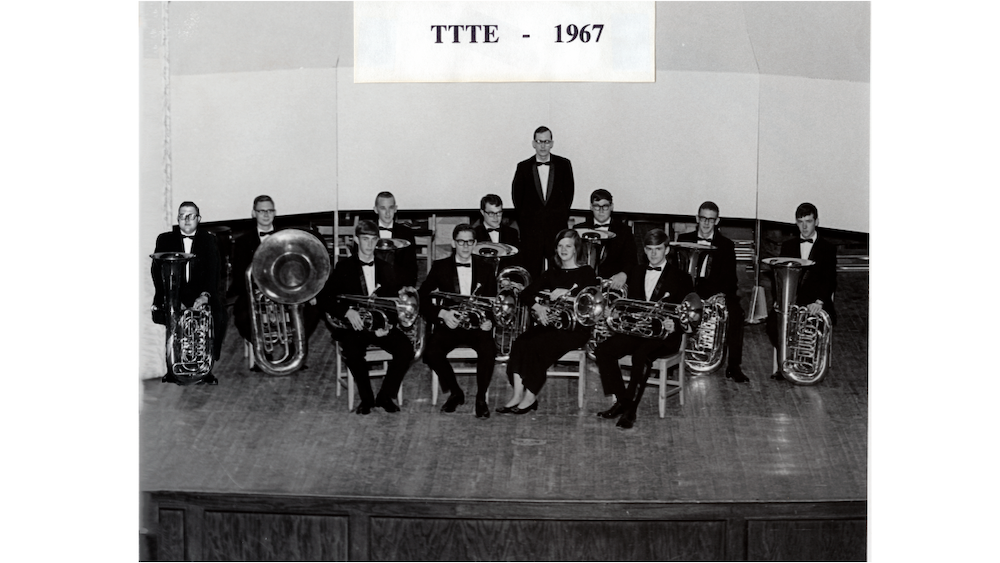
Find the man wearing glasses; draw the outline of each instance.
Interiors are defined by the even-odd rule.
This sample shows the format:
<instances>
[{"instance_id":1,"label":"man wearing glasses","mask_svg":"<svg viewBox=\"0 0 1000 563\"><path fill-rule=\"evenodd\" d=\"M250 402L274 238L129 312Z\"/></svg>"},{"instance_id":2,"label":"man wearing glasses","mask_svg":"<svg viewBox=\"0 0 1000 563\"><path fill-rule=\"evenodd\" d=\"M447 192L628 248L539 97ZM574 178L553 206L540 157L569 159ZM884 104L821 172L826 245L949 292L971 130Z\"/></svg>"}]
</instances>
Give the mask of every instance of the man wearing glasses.
<instances>
[{"instance_id":1,"label":"man wearing glasses","mask_svg":"<svg viewBox=\"0 0 1000 563\"><path fill-rule=\"evenodd\" d=\"M461 303L453 299L435 299L430 295L434 291L488 297L496 296L496 281L493 269L482 260L473 260L472 250L477 241L474 229L467 222L454 227L452 245L455 251L453 256L435 261L419 290L421 311L431 331L422 359L438 376L442 389L451 394L440 410L450 413L465 402L464 392L459 385L447 354L459 346L473 348L477 354L477 383L475 415L478 419L490 417L486 396L493 374L496 351L491 319L463 315L460 309Z\"/></svg>"},{"instance_id":2,"label":"man wearing glasses","mask_svg":"<svg viewBox=\"0 0 1000 563\"><path fill-rule=\"evenodd\" d=\"M739 383L750 381L741 368L742 359L744 312L741 306L738 291L737 267L734 242L718 232L717 226L719 222L719 207L714 202L706 201L699 208L696 219L698 227L695 231L678 235L678 241L714 246L716 250L710 252L697 277L695 289L700 298L707 299L719 293L724 293L729 317L726 334L728 354L728 362L725 376Z\"/></svg>"},{"instance_id":3,"label":"man wearing glasses","mask_svg":"<svg viewBox=\"0 0 1000 563\"><path fill-rule=\"evenodd\" d=\"M597 263L595 267L598 276L603 279L611 279L613 289L619 289L625 284L628 273L638 264L635 240L631 227L620 218L611 216L614 208L612 195L607 189L596 189L590 197L592 217L574 227L591 229L613 233L615 237L604 242L598 248Z\"/></svg>"},{"instance_id":4,"label":"man wearing glasses","mask_svg":"<svg viewBox=\"0 0 1000 563\"><path fill-rule=\"evenodd\" d=\"M532 144L536 154L530 158L518 163L512 183L512 199L521 233L522 248L520 248L521 263L534 279L539 276L543 268L543 260L554 255L557 234L568 226L568 219L574 196L575 187L572 166L569 159L552 154L553 138L551 130L543 126L535 130Z\"/></svg>"},{"instance_id":5,"label":"man wearing glasses","mask_svg":"<svg viewBox=\"0 0 1000 563\"><path fill-rule=\"evenodd\" d=\"M481 199L480 206L482 221L477 221L474 225L475 238L477 242L488 242L501 243L513 246L520 251L521 245L518 231L511 226L503 224L503 203L501 197L495 194L488 194ZM519 256L500 259L500 267L520 263Z\"/></svg>"}]
</instances>

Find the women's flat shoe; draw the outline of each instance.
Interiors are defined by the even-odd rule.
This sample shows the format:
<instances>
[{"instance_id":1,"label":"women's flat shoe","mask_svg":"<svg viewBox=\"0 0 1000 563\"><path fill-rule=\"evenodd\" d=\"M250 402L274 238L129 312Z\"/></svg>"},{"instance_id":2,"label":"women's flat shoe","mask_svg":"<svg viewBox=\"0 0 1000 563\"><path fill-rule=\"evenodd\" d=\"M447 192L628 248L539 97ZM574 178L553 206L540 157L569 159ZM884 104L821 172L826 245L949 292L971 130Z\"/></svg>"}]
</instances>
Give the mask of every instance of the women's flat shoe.
<instances>
[{"instance_id":1,"label":"women's flat shoe","mask_svg":"<svg viewBox=\"0 0 1000 563\"><path fill-rule=\"evenodd\" d=\"M507 414L513 412L513 411L516 407L517 406L513 407L501 406L503 407L498 407L494 410L500 414Z\"/></svg>"},{"instance_id":2,"label":"women's flat shoe","mask_svg":"<svg viewBox=\"0 0 1000 563\"><path fill-rule=\"evenodd\" d=\"M510 412L517 415L524 414L533 410L537 410L538 406L537 400L530 405L522 409L515 406L510 409Z\"/></svg>"}]
</instances>

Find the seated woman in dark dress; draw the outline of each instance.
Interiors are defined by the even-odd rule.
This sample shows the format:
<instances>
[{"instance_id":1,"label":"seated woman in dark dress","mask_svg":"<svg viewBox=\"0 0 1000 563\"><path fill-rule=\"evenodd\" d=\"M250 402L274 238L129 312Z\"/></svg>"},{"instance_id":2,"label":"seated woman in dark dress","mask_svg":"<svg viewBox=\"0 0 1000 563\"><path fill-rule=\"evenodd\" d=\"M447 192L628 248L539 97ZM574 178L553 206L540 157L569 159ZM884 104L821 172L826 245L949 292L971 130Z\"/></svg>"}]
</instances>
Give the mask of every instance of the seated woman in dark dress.
<instances>
[{"instance_id":1,"label":"seated woman in dark dress","mask_svg":"<svg viewBox=\"0 0 1000 563\"><path fill-rule=\"evenodd\" d=\"M504 406L496 409L498 413L522 414L538 408L537 397L545 383L547 369L567 352L584 346L591 334L591 328L579 327L574 330L558 329L553 327L548 317L550 308L535 302L535 298L542 290L551 290L552 300L565 296L568 300L585 288L597 285L599 281L593 268L583 263L583 241L574 229L565 229L557 235L556 254L554 264L520 293L520 300L523 305L531 306L537 323L519 336L513 345L507 367L508 378L513 388L513 393Z\"/></svg>"}]
</instances>

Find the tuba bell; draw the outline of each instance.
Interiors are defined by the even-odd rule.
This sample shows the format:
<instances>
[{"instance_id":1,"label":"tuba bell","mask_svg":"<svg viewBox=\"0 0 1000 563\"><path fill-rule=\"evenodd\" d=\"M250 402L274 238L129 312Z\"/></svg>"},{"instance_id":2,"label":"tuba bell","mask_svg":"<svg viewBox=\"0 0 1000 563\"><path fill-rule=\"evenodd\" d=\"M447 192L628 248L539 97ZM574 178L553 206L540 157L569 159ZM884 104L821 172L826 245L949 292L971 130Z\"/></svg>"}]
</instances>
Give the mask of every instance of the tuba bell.
<instances>
[{"instance_id":1,"label":"tuba bell","mask_svg":"<svg viewBox=\"0 0 1000 563\"><path fill-rule=\"evenodd\" d=\"M686 367L695 374L702 374L712 372L720 366L724 358L729 315L724 294L720 293L705 300L701 322L693 338L689 338L684 359ZM674 242L669 244L675 248L683 267L692 278L692 282L696 283L704 260L708 259L707 253L716 250L716 247L696 243Z\"/></svg>"},{"instance_id":2,"label":"tuba bell","mask_svg":"<svg viewBox=\"0 0 1000 563\"><path fill-rule=\"evenodd\" d=\"M827 312L823 310L816 314L809 313L808 307L794 305L801 276L805 268L816 263L811 260L787 257L763 258L762 263L770 266L775 273L776 289L777 296L775 306L778 317L778 367L785 378L799 385L813 385L819 383L828 373L832 339L832 322Z\"/></svg>"},{"instance_id":3,"label":"tuba bell","mask_svg":"<svg viewBox=\"0 0 1000 563\"><path fill-rule=\"evenodd\" d=\"M667 303L665 299L658 302L621 298L610 304L607 323L612 332L652 339L665 339L675 330L668 330L666 320L670 319L675 325L679 325L683 332L690 333L696 331L700 322L703 309L703 303L696 293L689 293L680 304Z\"/></svg>"},{"instance_id":4,"label":"tuba bell","mask_svg":"<svg viewBox=\"0 0 1000 563\"><path fill-rule=\"evenodd\" d=\"M251 303L253 349L256 362L265 373L277 376L290 374L301 367L307 352L307 343L302 311L304 304L320 293L330 273L329 256L323 243L312 234L298 229L285 229L276 232L263 239L245 273L245 280Z\"/></svg>"},{"instance_id":5,"label":"tuba bell","mask_svg":"<svg viewBox=\"0 0 1000 563\"><path fill-rule=\"evenodd\" d=\"M592 335L587 344L587 354L592 359L596 359L595 352L597 346L612 334L607 322L611 304L627 296L628 288L625 284L619 289L613 289L611 279L601 280L600 285L585 288L579 293L574 301L574 315L580 325L593 327Z\"/></svg>"},{"instance_id":6,"label":"tuba bell","mask_svg":"<svg viewBox=\"0 0 1000 563\"><path fill-rule=\"evenodd\" d=\"M497 275L497 300L498 306L495 316L494 336L497 352L496 360L502 362L508 359L514 340L527 329L530 323L530 317L529 308L519 304L519 298L521 291L531 283L530 273L524 268L517 266L510 266L501 270Z\"/></svg>"},{"instance_id":7,"label":"tuba bell","mask_svg":"<svg viewBox=\"0 0 1000 563\"><path fill-rule=\"evenodd\" d=\"M576 298L571 296L571 293L578 287L575 283L566 293L557 298L552 298L550 291L541 291L535 298L537 303L547 307L546 319L546 325L559 330L575 330L579 323L578 319L575 312ZM541 322L537 317L537 313L532 308L531 312L536 321Z\"/></svg>"},{"instance_id":8,"label":"tuba bell","mask_svg":"<svg viewBox=\"0 0 1000 563\"><path fill-rule=\"evenodd\" d=\"M189 384L198 382L211 372L213 361L212 351L214 336L214 326L209 305L197 310L183 307L180 298L180 285L185 273L185 265L194 258L194 254L178 252L161 252L149 256L161 266L161 277L165 291L165 301L162 305L165 310L166 330L165 353L167 371L181 384Z\"/></svg>"},{"instance_id":9,"label":"tuba bell","mask_svg":"<svg viewBox=\"0 0 1000 563\"><path fill-rule=\"evenodd\" d=\"M336 299L341 302L351 304L360 315L364 331L371 332L398 327L410 340L414 350L414 361L421 357L425 346L425 324L419 314L419 295L414 287L402 287L397 298L378 297L373 294L368 296L356 295L337 295ZM327 314L327 319L334 328L353 330L351 325Z\"/></svg>"}]
</instances>

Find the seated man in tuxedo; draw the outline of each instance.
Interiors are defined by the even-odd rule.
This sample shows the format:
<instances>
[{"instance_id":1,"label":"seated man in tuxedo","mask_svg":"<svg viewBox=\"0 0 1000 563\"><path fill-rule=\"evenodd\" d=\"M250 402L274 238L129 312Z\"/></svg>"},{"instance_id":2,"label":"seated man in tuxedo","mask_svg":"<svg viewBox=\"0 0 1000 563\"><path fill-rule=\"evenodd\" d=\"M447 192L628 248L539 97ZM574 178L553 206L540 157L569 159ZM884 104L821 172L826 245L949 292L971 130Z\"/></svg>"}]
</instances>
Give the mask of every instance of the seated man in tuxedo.
<instances>
[{"instance_id":1,"label":"seated man in tuxedo","mask_svg":"<svg viewBox=\"0 0 1000 563\"><path fill-rule=\"evenodd\" d=\"M697 276L695 289L701 299L707 299L720 293L724 294L728 316L726 343L728 354L726 376L739 384L750 380L741 370L743 343L744 314L738 295L738 286L736 254L733 241L722 235L717 228L719 221L719 208L714 202L706 201L699 208L696 219L698 227L695 231L678 235L678 241L696 243L717 247L714 251L710 252Z\"/></svg>"},{"instance_id":2,"label":"seated man in tuxedo","mask_svg":"<svg viewBox=\"0 0 1000 563\"><path fill-rule=\"evenodd\" d=\"M647 380L652 363L657 358L677 353L681 345L682 334L669 317L665 323L671 332L665 340L616 333L596 347L595 356L605 394L614 394L617 400L610 409L597 413L600 418L619 418L617 426L625 429L633 427L636 417L636 410ZM667 235L662 229L652 229L645 234L643 241L648 265L637 265L632 268L627 278L628 298L653 302L664 299L669 303L679 303L694 289L690 276L666 262L669 249ZM631 355L632 363L630 382L627 390L618 361L626 355Z\"/></svg>"},{"instance_id":3,"label":"seated man in tuxedo","mask_svg":"<svg viewBox=\"0 0 1000 563\"><path fill-rule=\"evenodd\" d=\"M799 284L796 296L796 305L806 306L809 312L814 314L823 309L827 312L832 323L836 325L836 313L833 301L833 295L837 286L837 265L836 246L817 232L819 224L817 207L810 203L801 203L794 212L800 236L784 242L781 247L780 256L813 260L815 264L805 269ZM767 332L773 346L777 347L778 331L777 316L772 309L767 318ZM778 380L785 380L780 369L770 376Z\"/></svg>"},{"instance_id":4,"label":"seated man in tuxedo","mask_svg":"<svg viewBox=\"0 0 1000 563\"><path fill-rule=\"evenodd\" d=\"M518 230L508 225L503 224L503 203L501 197L495 194L487 194L481 198L480 206L482 221L476 221L473 226L477 242L488 242L501 243L513 246L520 251L520 239ZM498 268L518 264L519 255L500 259Z\"/></svg>"},{"instance_id":5,"label":"seated man in tuxedo","mask_svg":"<svg viewBox=\"0 0 1000 563\"><path fill-rule=\"evenodd\" d=\"M382 191L376 197L374 210L377 215L378 231L379 238L393 238L405 240L411 243L405 248L393 251L378 251L377 254L388 262L393 265L398 279L402 286L417 287L417 266L415 236L410 226L396 221L397 205L393 194L387 191Z\"/></svg>"},{"instance_id":6,"label":"seated man in tuxedo","mask_svg":"<svg viewBox=\"0 0 1000 563\"><path fill-rule=\"evenodd\" d=\"M444 292L489 297L496 296L496 282L492 266L483 260L474 260L472 249L476 242L475 232L469 224L463 223L454 227L452 245L455 251L453 256L434 261L430 271L419 290L421 309L431 330L422 360L439 376L442 389L451 393L441 412L454 412L458 406L464 403L464 393L458 383L453 369L446 355L459 346L472 347L477 353L477 386L475 412L476 418L488 418L490 414L486 401L486 396L493 374L496 352L491 320L487 318L469 328L461 328L457 302L442 299L438 305L433 302L431 294L435 290Z\"/></svg>"},{"instance_id":7,"label":"seated man in tuxedo","mask_svg":"<svg viewBox=\"0 0 1000 563\"><path fill-rule=\"evenodd\" d=\"M198 228L201 220L199 207L192 202L186 200L178 208L178 224L171 231L160 234L157 238L154 252L182 252L194 254L194 258L187 263L179 294L182 307L198 310L207 305L211 308L214 335L212 355L215 361L219 360L227 326L228 316L220 291L219 277L221 268L220 256L215 236L206 230ZM154 259L151 270L155 291L152 309L154 323L167 325L165 295L161 273L161 265ZM218 379L210 372L200 380L198 384L218 385ZM162 382L181 383L169 374L163 377Z\"/></svg>"},{"instance_id":8,"label":"seated man in tuxedo","mask_svg":"<svg viewBox=\"0 0 1000 563\"><path fill-rule=\"evenodd\" d=\"M229 289L229 295L236 297L233 312L234 323L241 337L251 343L253 339L252 332L251 298L245 280L246 270L252 265L255 252L265 238L278 230L274 225L276 211L273 199L267 195L260 195L253 200L252 217L255 222L254 231L244 234L235 241L233 256L233 281ZM312 334L319 322L320 314L314 299L303 306L303 319L306 330L306 340ZM259 371L259 367L255 365L252 371ZM307 369L304 364L301 369Z\"/></svg>"},{"instance_id":9,"label":"seated man in tuxedo","mask_svg":"<svg viewBox=\"0 0 1000 563\"><path fill-rule=\"evenodd\" d=\"M320 307L341 325L348 328L333 327L331 331L334 339L339 341L345 361L356 381L361 401L355 412L362 415L368 415L375 406L391 413L400 411L393 400L415 354L411 340L396 326L370 331L364 329L363 322L355 304L338 299L340 295L396 297L401 286L391 265L374 254L375 247L379 239L378 228L372 220L361 220L355 228L356 255L340 259L334 271L320 295ZM369 344L374 344L393 356L377 396L373 394L365 354Z\"/></svg>"},{"instance_id":10,"label":"seated man in tuxedo","mask_svg":"<svg viewBox=\"0 0 1000 563\"><path fill-rule=\"evenodd\" d=\"M631 227L618 217L613 216L613 196L607 189L596 189L590 197L592 217L574 227L608 231L615 234L614 238L600 244L600 251L595 269L599 278L611 280L613 289L619 289L625 284L627 276L637 263L635 239Z\"/></svg>"}]
</instances>

